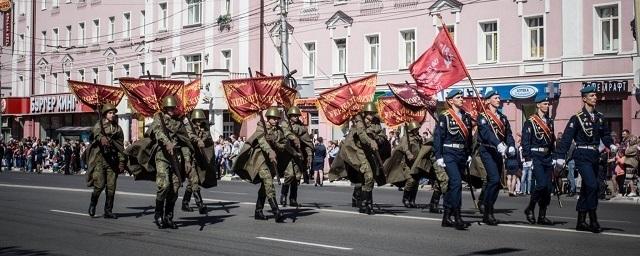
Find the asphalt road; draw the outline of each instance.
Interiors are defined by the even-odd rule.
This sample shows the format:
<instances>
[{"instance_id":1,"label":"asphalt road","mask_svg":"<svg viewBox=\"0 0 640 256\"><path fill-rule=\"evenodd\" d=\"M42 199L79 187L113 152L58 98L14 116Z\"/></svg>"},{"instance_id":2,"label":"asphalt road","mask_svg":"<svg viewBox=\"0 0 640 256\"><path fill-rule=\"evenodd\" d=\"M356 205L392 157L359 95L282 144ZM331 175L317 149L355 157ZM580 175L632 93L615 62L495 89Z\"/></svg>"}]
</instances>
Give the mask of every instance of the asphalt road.
<instances>
[{"instance_id":1,"label":"asphalt road","mask_svg":"<svg viewBox=\"0 0 640 256\"><path fill-rule=\"evenodd\" d=\"M494 227L480 224L481 215L475 211L468 193L463 194L463 217L473 225L466 232L440 227L441 215L428 213L426 209L407 209L401 206L402 192L388 188L375 188L374 193L377 214L372 216L359 214L356 209L350 207L351 187L333 186L327 182L323 188L305 185L300 188L299 201L305 205L299 208L285 208L286 223L276 224L273 220L259 221L252 219L258 186L243 182L221 182L218 187L202 191L209 208L208 216L183 212L176 207L178 230L158 230L153 223L154 184L146 181L138 182L129 177L120 177L114 211L120 219L110 220L86 215L91 190L85 186L83 176L42 175L0 172L0 255L333 255L588 255L638 255L640 251L640 205L609 202L601 202L599 211L600 221L605 230L601 235L575 231L575 198L563 198L564 208L558 208L555 197L549 210L549 218L555 222L555 226L545 227L526 224L522 211L527 204L528 198L500 196L496 206L496 217L507 223ZM418 194L418 202L426 205L431 193L425 190ZM104 193L98 205L98 215L103 212Z\"/></svg>"}]
</instances>

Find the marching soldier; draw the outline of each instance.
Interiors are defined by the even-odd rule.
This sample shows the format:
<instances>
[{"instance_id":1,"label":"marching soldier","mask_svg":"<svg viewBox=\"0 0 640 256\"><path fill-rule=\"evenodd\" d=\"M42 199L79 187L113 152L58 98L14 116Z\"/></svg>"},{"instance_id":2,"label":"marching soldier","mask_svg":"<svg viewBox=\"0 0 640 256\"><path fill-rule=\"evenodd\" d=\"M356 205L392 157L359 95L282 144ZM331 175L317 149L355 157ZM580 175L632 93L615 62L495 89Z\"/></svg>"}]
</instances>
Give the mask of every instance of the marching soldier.
<instances>
[{"instance_id":1,"label":"marching soldier","mask_svg":"<svg viewBox=\"0 0 640 256\"><path fill-rule=\"evenodd\" d=\"M289 146L285 133L279 125L281 118L281 113L279 109L275 107L270 107L265 114L267 121L265 125L267 127L258 126L255 132L246 142L233 165L232 170L242 178L256 184L261 183L256 204L254 219L259 220L268 220L263 211L265 200L267 200L274 214L275 221L279 223L284 221L284 217L280 211L276 199L275 188L273 182L273 176L277 173L278 155L290 154L286 151Z\"/></svg>"},{"instance_id":2,"label":"marching soldier","mask_svg":"<svg viewBox=\"0 0 640 256\"><path fill-rule=\"evenodd\" d=\"M95 216L97 202L106 184L106 197L103 217L115 219L118 217L112 211L118 174L124 172L126 168L125 162L127 158L124 152L124 137L122 129L117 123L117 108L113 105L108 103L103 105L101 110L102 118L92 129L93 142L88 150L88 161L87 182L89 187L93 186L94 190L91 196L90 206L88 212L91 217Z\"/></svg>"},{"instance_id":3,"label":"marching soldier","mask_svg":"<svg viewBox=\"0 0 640 256\"><path fill-rule=\"evenodd\" d=\"M435 128L434 135L434 148L436 161L436 165L445 169L448 177L448 188L445 193L444 198L444 211L442 223L442 227L454 227L459 230L465 230L469 225L462 220L460 211L461 205L462 176L470 161L471 137L471 117L461 108L463 104L462 91L455 88L446 95L446 100L449 108L438 115L438 122ZM454 220L450 220L453 214Z\"/></svg>"},{"instance_id":4,"label":"marching soldier","mask_svg":"<svg viewBox=\"0 0 640 256\"><path fill-rule=\"evenodd\" d=\"M297 152L301 154L295 154L293 159L286 164L286 168L284 174L284 182L281 189L280 205L281 203L285 208L287 204L286 198L290 188L289 200L290 206L298 207L297 196L298 187L300 183L300 180L303 175L308 183L308 174L307 169L311 168L311 162L313 154L313 142L308 132L308 128L304 125L300 119L301 112L298 107L294 106L288 110L287 115L289 119L289 122L282 122L282 127L289 140L294 144L296 153Z\"/></svg>"},{"instance_id":5,"label":"marching soldier","mask_svg":"<svg viewBox=\"0 0 640 256\"><path fill-rule=\"evenodd\" d=\"M181 163L186 171L191 169L191 152L193 151L185 125L179 118L177 110L177 99L173 96L167 96L162 101L163 112L154 115L152 125L150 129L150 134L152 138L156 143L154 152L155 158L156 182L157 188L155 214L154 219L157 226L161 229L167 228L178 229L177 225L173 221L175 203L178 197L178 191L182 182L181 178L182 177Z\"/></svg>"},{"instance_id":6,"label":"marching soldier","mask_svg":"<svg viewBox=\"0 0 640 256\"><path fill-rule=\"evenodd\" d=\"M400 140L400 144L396 148L404 153L405 157L405 164L403 170L407 179L403 191L403 195L402 202L405 207L410 208L416 208L417 206L415 202L418 191L418 185L419 177L414 177L411 173L411 169L422 146L422 139L419 133L419 129L421 126L418 122L412 121L407 126L408 138L403 136Z\"/></svg>"},{"instance_id":7,"label":"marching soldier","mask_svg":"<svg viewBox=\"0 0 640 256\"><path fill-rule=\"evenodd\" d=\"M361 126L364 127L364 135L358 131L357 135L361 142L369 140L369 142L360 145L369 150L363 151L367 163L360 166L361 173L364 174L363 182L360 186L360 199L362 207L358 210L362 213L373 214L373 204L372 191L375 183L381 173L378 172L382 166L384 160L390 153L390 145L387 139L385 130L382 128L380 120L376 115L377 109L373 102L369 102L365 104L362 114L364 114L364 123L356 122L356 129L360 129Z\"/></svg>"},{"instance_id":8,"label":"marching soldier","mask_svg":"<svg viewBox=\"0 0 640 256\"><path fill-rule=\"evenodd\" d=\"M601 142L613 152L617 152L617 147L613 142L610 130L604 122L604 117L602 113L598 112L595 108L597 101L596 87L588 86L580 90L584 105L581 111L571 117L565 129L556 153L557 157L556 165L564 167L566 156L572 142L575 141L576 147L573 156L575 163L575 167L581 175L583 185L580 191L580 196L576 206L578 213L578 218L576 229L582 231L590 231L594 233L600 233L602 230L598 222L596 213L598 204L598 177L597 179L599 154L598 147ZM590 224L586 224L586 217L587 213L589 214Z\"/></svg>"},{"instance_id":9,"label":"marching soldier","mask_svg":"<svg viewBox=\"0 0 640 256\"><path fill-rule=\"evenodd\" d=\"M205 121L206 117L204 111L199 109L194 109L191 114L191 122L187 123L193 124L193 128L190 124L186 126L190 136L191 142L200 149L204 148L205 146L213 144L213 141L207 125ZM182 203L182 210L188 212L193 212L189 204L192 195L193 195L200 214L207 214L207 208L203 201L200 191L200 182L201 182L194 164L190 164L192 168L185 169L188 180L187 181L188 183L183 196ZM192 154L191 159L196 164L196 159L195 154Z\"/></svg>"},{"instance_id":10,"label":"marching soldier","mask_svg":"<svg viewBox=\"0 0 640 256\"><path fill-rule=\"evenodd\" d=\"M552 158L552 152L554 151L555 139L553 120L548 116L549 108L549 98L543 95L539 95L534 99L537 106L537 112L530 117L523 125L522 138L521 143L523 156L526 162L533 166L533 175L535 179L535 188L530 198L529 204L524 212L528 221L532 224L549 225L554 224L546 216L546 211L551 199L553 169L555 164ZM540 206L537 221L536 220L534 212L536 203Z\"/></svg>"},{"instance_id":11,"label":"marching soldier","mask_svg":"<svg viewBox=\"0 0 640 256\"><path fill-rule=\"evenodd\" d=\"M486 112L480 114L478 118L478 142L480 145L480 156L487 173L487 179L486 188L483 201L484 207L483 222L489 225L497 225L498 223L494 216L493 208L498 196L500 187L500 180L503 169L504 158L507 154L511 156L515 155L515 142L513 138L510 125L506 116L497 110L499 109L501 102L499 94L492 89L485 93L484 98L487 104Z\"/></svg>"}]
</instances>

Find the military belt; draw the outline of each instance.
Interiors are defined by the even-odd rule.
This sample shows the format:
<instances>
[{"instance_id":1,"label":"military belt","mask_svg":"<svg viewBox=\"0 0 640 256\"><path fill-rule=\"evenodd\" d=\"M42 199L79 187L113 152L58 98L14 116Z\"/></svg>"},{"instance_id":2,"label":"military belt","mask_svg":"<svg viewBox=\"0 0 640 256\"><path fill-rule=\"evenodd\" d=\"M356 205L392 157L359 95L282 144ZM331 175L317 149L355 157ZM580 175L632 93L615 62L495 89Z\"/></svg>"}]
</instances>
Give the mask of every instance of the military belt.
<instances>
[{"instance_id":1,"label":"military belt","mask_svg":"<svg viewBox=\"0 0 640 256\"><path fill-rule=\"evenodd\" d=\"M463 149L465 148L464 144L458 144L454 143L452 144L443 144L444 147L454 148L459 149Z\"/></svg>"},{"instance_id":2,"label":"military belt","mask_svg":"<svg viewBox=\"0 0 640 256\"><path fill-rule=\"evenodd\" d=\"M581 146L577 146L577 148L582 149L587 149L591 150L598 151L598 147L597 146L589 145L585 145Z\"/></svg>"},{"instance_id":3,"label":"military belt","mask_svg":"<svg viewBox=\"0 0 640 256\"><path fill-rule=\"evenodd\" d=\"M550 150L548 148L540 147L538 148L531 148L531 151L546 153Z\"/></svg>"}]
</instances>

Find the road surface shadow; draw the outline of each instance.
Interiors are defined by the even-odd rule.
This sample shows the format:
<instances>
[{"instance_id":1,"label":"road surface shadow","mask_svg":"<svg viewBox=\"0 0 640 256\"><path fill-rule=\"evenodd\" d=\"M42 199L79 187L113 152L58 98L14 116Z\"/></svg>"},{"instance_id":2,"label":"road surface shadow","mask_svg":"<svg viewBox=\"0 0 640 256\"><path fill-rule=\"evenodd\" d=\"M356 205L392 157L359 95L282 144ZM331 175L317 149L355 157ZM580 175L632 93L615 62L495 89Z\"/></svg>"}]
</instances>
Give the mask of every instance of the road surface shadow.
<instances>
[{"instance_id":1,"label":"road surface shadow","mask_svg":"<svg viewBox=\"0 0 640 256\"><path fill-rule=\"evenodd\" d=\"M477 255L492 255L509 254L517 252L524 251L524 249L512 248L506 248L502 247L504 248L498 248L486 250L472 252L467 254L463 254L460 256Z\"/></svg>"},{"instance_id":2,"label":"road surface shadow","mask_svg":"<svg viewBox=\"0 0 640 256\"><path fill-rule=\"evenodd\" d=\"M127 209L136 210L141 210L141 212L121 213L114 213L120 218L134 217L139 218L148 215L154 214L154 211L155 207L151 206L143 206L139 207L126 207Z\"/></svg>"},{"instance_id":3,"label":"road surface shadow","mask_svg":"<svg viewBox=\"0 0 640 256\"><path fill-rule=\"evenodd\" d=\"M206 203L207 209L207 213L211 212L212 211L224 210L226 213L230 213L230 209L238 208L239 206L239 202L218 202L216 203ZM197 211L197 206L195 209L194 207L194 211Z\"/></svg>"},{"instance_id":4,"label":"road surface shadow","mask_svg":"<svg viewBox=\"0 0 640 256\"><path fill-rule=\"evenodd\" d=\"M204 230L204 226L211 225L222 222L227 218L235 216L234 214L229 214L227 215L217 215L211 216L205 215L190 217L180 217L175 223L180 227L196 226L196 225L200 227L199 230L200 231Z\"/></svg>"},{"instance_id":5,"label":"road surface shadow","mask_svg":"<svg viewBox=\"0 0 640 256\"><path fill-rule=\"evenodd\" d=\"M0 255L14 255L35 256L61 256L65 254L55 254L45 250L40 250L26 249L16 246L7 246L5 247L0 247Z\"/></svg>"},{"instance_id":6,"label":"road surface shadow","mask_svg":"<svg viewBox=\"0 0 640 256\"><path fill-rule=\"evenodd\" d=\"M335 206L335 205L328 204L324 203L313 202L309 203L306 203L302 204L301 202L300 207L310 207L318 209L329 208L331 208Z\"/></svg>"},{"instance_id":7,"label":"road surface shadow","mask_svg":"<svg viewBox=\"0 0 640 256\"><path fill-rule=\"evenodd\" d=\"M317 213L319 212L312 210L314 209L306 208L292 208L288 209L281 209L281 211L283 215L286 219L291 219L293 224L294 223L296 222L298 217L304 217L312 215Z\"/></svg>"}]
</instances>

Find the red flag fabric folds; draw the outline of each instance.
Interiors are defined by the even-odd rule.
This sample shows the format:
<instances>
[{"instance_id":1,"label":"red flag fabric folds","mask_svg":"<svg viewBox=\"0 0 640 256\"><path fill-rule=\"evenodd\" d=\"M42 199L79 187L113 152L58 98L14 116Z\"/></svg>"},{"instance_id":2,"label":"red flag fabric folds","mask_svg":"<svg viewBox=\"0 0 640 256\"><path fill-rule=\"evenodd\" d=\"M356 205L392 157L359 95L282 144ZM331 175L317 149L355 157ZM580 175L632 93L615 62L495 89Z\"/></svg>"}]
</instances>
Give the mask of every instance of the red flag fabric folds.
<instances>
[{"instance_id":1,"label":"red flag fabric folds","mask_svg":"<svg viewBox=\"0 0 640 256\"><path fill-rule=\"evenodd\" d=\"M125 93L122 88L98 84L84 82L71 80L68 80L69 87L70 89L82 103L90 107L95 110L101 105L107 103L112 104L116 106L120 103Z\"/></svg>"},{"instance_id":2,"label":"red flag fabric folds","mask_svg":"<svg viewBox=\"0 0 640 256\"><path fill-rule=\"evenodd\" d=\"M184 82L179 80L157 80L128 78L119 78L120 83L127 95L130 104L137 112L144 116L149 117L161 110L161 102L163 98L172 95L176 96L179 104L177 109L179 114L184 114L183 105L180 95Z\"/></svg>"},{"instance_id":3,"label":"red flag fabric folds","mask_svg":"<svg viewBox=\"0 0 640 256\"><path fill-rule=\"evenodd\" d=\"M406 122L415 121L421 123L424 121L426 113L426 108L416 108L416 109L407 107L406 105L395 96L384 96L378 98L377 106L379 114L384 123L390 127L394 127L402 124Z\"/></svg>"}]
</instances>

